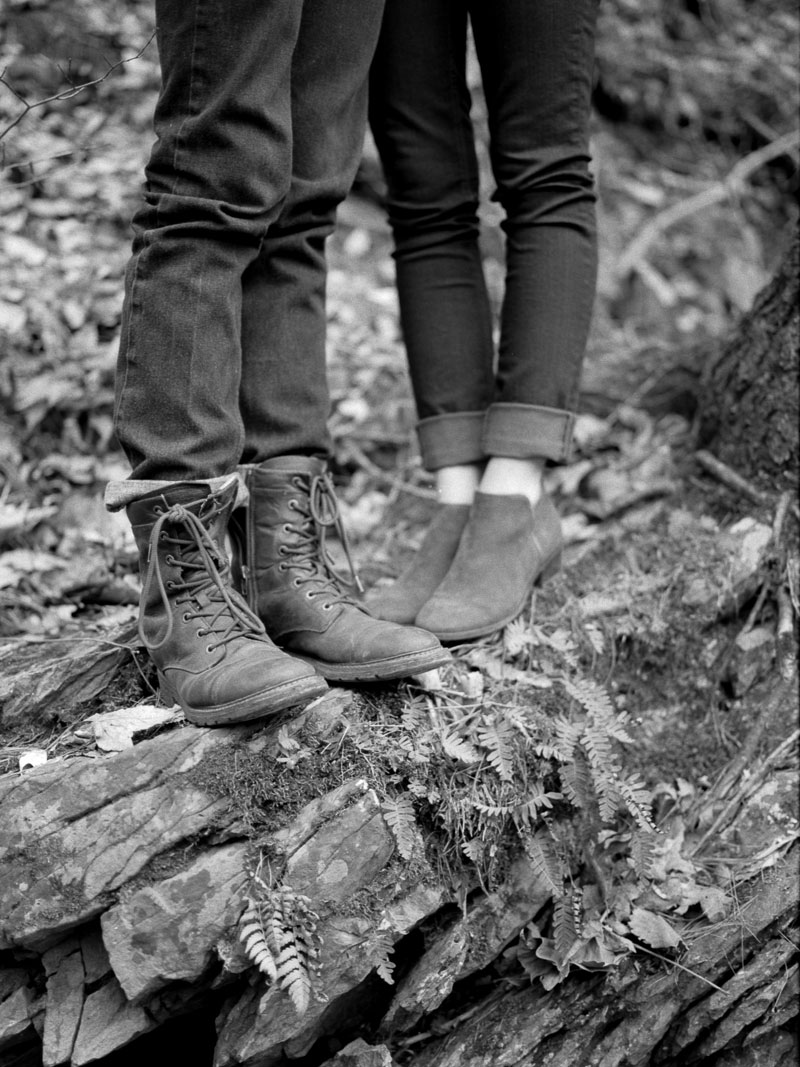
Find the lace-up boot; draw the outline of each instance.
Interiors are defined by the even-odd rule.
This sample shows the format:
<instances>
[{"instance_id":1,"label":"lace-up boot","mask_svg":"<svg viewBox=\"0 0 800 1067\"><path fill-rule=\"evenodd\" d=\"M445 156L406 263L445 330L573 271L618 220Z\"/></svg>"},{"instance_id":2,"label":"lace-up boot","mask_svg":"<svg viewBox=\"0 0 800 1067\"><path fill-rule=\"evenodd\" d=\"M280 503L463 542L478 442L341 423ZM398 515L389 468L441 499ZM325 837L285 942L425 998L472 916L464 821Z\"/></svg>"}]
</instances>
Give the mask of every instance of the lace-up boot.
<instances>
[{"instance_id":1,"label":"lace-up boot","mask_svg":"<svg viewBox=\"0 0 800 1067\"><path fill-rule=\"evenodd\" d=\"M263 621L269 634L282 648L305 659L327 680L358 681L397 678L430 670L451 660L449 654L429 632L373 618L345 588L347 581L335 569L326 542L329 531L338 533L349 562L349 551L331 481L322 459L302 456L282 456L248 469L247 478L250 499L243 526L239 526L239 542L244 544L243 582L250 605Z\"/></svg>"},{"instance_id":2,"label":"lace-up boot","mask_svg":"<svg viewBox=\"0 0 800 1067\"><path fill-rule=\"evenodd\" d=\"M289 706L306 702L326 691L326 683L308 665L281 652L266 635L262 624L228 583L229 564L220 547L236 495L236 484L213 493L203 484L181 483L148 495L127 506L127 512L139 550L143 586L140 603L139 634L157 668L162 694L180 705L189 721L205 726L235 723L267 716Z\"/></svg>"}]
</instances>

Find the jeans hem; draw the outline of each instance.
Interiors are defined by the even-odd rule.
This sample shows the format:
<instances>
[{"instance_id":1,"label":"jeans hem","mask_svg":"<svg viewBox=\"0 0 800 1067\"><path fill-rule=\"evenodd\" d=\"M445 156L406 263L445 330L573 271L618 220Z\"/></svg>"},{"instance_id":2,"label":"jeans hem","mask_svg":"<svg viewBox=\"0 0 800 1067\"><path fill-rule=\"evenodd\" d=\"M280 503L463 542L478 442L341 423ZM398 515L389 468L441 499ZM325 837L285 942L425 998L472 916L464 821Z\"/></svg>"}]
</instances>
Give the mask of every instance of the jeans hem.
<instances>
[{"instance_id":1,"label":"jeans hem","mask_svg":"<svg viewBox=\"0 0 800 1067\"><path fill-rule=\"evenodd\" d=\"M449 466L455 466L481 462L486 458L481 443L485 413L481 411L475 412L457 412L428 417L418 423L417 430L423 464L426 470L433 471Z\"/></svg>"},{"instance_id":2,"label":"jeans hem","mask_svg":"<svg viewBox=\"0 0 800 1067\"><path fill-rule=\"evenodd\" d=\"M566 410L518 403L498 403L490 406L486 414L483 431L482 445L485 455L518 458L541 458L564 463L569 457L575 418L574 414Z\"/></svg>"}]
</instances>

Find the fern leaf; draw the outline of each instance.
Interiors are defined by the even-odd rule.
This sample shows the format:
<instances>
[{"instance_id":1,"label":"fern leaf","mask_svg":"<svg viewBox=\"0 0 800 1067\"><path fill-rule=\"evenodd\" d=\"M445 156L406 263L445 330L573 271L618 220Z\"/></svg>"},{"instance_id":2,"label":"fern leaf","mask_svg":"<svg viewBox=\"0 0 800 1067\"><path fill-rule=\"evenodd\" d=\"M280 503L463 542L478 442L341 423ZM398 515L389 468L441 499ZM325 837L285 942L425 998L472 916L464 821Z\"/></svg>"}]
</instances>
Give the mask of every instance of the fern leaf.
<instances>
[{"instance_id":1,"label":"fern leaf","mask_svg":"<svg viewBox=\"0 0 800 1067\"><path fill-rule=\"evenodd\" d=\"M580 908L580 899L573 889L555 901L553 919L553 932L556 952L562 961L566 961L573 946L579 938Z\"/></svg>"},{"instance_id":2,"label":"fern leaf","mask_svg":"<svg viewBox=\"0 0 800 1067\"><path fill-rule=\"evenodd\" d=\"M308 970L303 964L299 957L295 956L287 959L282 971L279 972L280 983L282 988L288 993L293 1003L298 1015L304 1015L308 1010L312 990L310 976Z\"/></svg>"},{"instance_id":3,"label":"fern leaf","mask_svg":"<svg viewBox=\"0 0 800 1067\"><path fill-rule=\"evenodd\" d=\"M543 831L538 831L532 834L524 834L522 838L523 847L530 861L536 876L548 886L556 897L560 897L563 892L563 869L549 834Z\"/></svg>"},{"instance_id":4,"label":"fern leaf","mask_svg":"<svg viewBox=\"0 0 800 1067\"><path fill-rule=\"evenodd\" d=\"M479 837L475 837L461 843L461 850L467 858L477 865L483 861L485 850L485 845Z\"/></svg>"},{"instance_id":5,"label":"fern leaf","mask_svg":"<svg viewBox=\"0 0 800 1067\"><path fill-rule=\"evenodd\" d=\"M411 859L416 839L416 824L412 802L409 796L402 794L394 798L386 798L381 806L384 818L394 837L401 856L405 859Z\"/></svg>"},{"instance_id":6,"label":"fern leaf","mask_svg":"<svg viewBox=\"0 0 800 1067\"><path fill-rule=\"evenodd\" d=\"M581 737L581 745L585 750L593 769L604 777L609 775L616 770L616 762L611 747L609 735L605 730L594 723L587 723Z\"/></svg>"},{"instance_id":7,"label":"fern leaf","mask_svg":"<svg viewBox=\"0 0 800 1067\"><path fill-rule=\"evenodd\" d=\"M542 810L551 809L554 801L562 798L562 794L557 792L545 792L538 783L534 781L529 788L528 794L523 802L515 807L512 814L517 825L527 827L537 820Z\"/></svg>"},{"instance_id":8,"label":"fern leaf","mask_svg":"<svg viewBox=\"0 0 800 1067\"><path fill-rule=\"evenodd\" d=\"M531 645L531 636L527 624L521 619L515 619L506 626L504 634L504 641L507 652L513 657L518 655Z\"/></svg>"},{"instance_id":9,"label":"fern leaf","mask_svg":"<svg viewBox=\"0 0 800 1067\"><path fill-rule=\"evenodd\" d=\"M555 747L559 758L564 762L570 761L581 736L581 727L570 722L560 715L555 721L556 743Z\"/></svg>"},{"instance_id":10,"label":"fern leaf","mask_svg":"<svg viewBox=\"0 0 800 1067\"><path fill-rule=\"evenodd\" d=\"M577 748L574 753L574 757L571 762L564 763L558 768L562 791L574 807L585 810L591 809L596 802L597 796L591 771L585 755L581 749Z\"/></svg>"},{"instance_id":11,"label":"fern leaf","mask_svg":"<svg viewBox=\"0 0 800 1067\"><path fill-rule=\"evenodd\" d=\"M598 656L602 655L605 649L605 636L601 627L592 623L584 625L584 632L593 650Z\"/></svg>"},{"instance_id":12,"label":"fern leaf","mask_svg":"<svg viewBox=\"0 0 800 1067\"><path fill-rule=\"evenodd\" d=\"M239 929L239 936L246 954L253 964L273 982L277 980L277 971L273 955L268 944L259 906L255 901L249 900L247 906L240 920Z\"/></svg>"},{"instance_id":13,"label":"fern leaf","mask_svg":"<svg viewBox=\"0 0 800 1067\"><path fill-rule=\"evenodd\" d=\"M440 738L443 751L452 758L464 764L469 765L476 763L480 760L480 755L477 749L469 742L451 733L443 733Z\"/></svg>"},{"instance_id":14,"label":"fern leaf","mask_svg":"<svg viewBox=\"0 0 800 1067\"><path fill-rule=\"evenodd\" d=\"M513 780L514 742L513 731L505 717L490 716L478 728L477 733L480 744L486 749L490 764L504 782Z\"/></svg>"},{"instance_id":15,"label":"fern leaf","mask_svg":"<svg viewBox=\"0 0 800 1067\"><path fill-rule=\"evenodd\" d=\"M608 779L595 776L593 780L595 785L600 819L605 824L613 823L616 815L621 806L621 798L616 786L616 779L612 777Z\"/></svg>"},{"instance_id":16,"label":"fern leaf","mask_svg":"<svg viewBox=\"0 0 800 1067\"><path fill-rule=\"evenodd\" d=\"M565 629L558 629L551 634L544 636L544 641L550 648L558 654L572 667L577 667L576 645L570 634Z\"/></svg>"},{"instance_id":17,"label":"fern leaf","mask_svg":"<svg viewBox=\"0 0 800 1067\"><path fill-rule=\"evenodd\" d=\"M394 974L395 964L391 957L394 949L394 943L388 932L375 930L368 940L366 950L369 960L375 968L378 975L383 981L390 985L394 985Z\"/></svg>"},{"instance_id":18,"label":"fern leaf","mask_svg":"<svg viewBox=\"0 0 800 1067\"><path fill-rule=\"evenodd\" d=\"M657 833L657 828L651 817L652 795L637 774L616 780L616 787L623 802L636 821L640 829Z\"/></svg>"},{"instance_id":19,"label":"fern leaf","mask_svg":"<svg viewBox=\"0 0 800 1067\"><path fill-rule=\"evenodd\" d=\"M590 716L599 720L604 720L613 717L614 711L610 696L600 684L592 680L583 678L572 680L563 677L562 683L570 696L579 703Z\"/></svg>"},{"instance_id":20,"label":"fern leaf","mask_svg":"<svg viewBox=\"0 0 800 1067\"><path fill-rule=\"evenodd\" d=\"M646 878L650 877L654 858L656 839L656 834L652 832L634 833L631 840L631 857L636 873L641 877Z\"/></svg>"},{"instance_id":21,"label":"fern leaf","mask_svg":"<svg viewBox=\"0 0 800 1067\"><path fill-rule=\"evenodd\" d=\"M251 886L239 927L239 935L249 959L274 983L289 994L297 1011L301 1014L307 1010L312 990L312 978L319 975L318 963L320 940L317 930L318 917L311 907L309 897L294 892L289 886L269 885L261 876L263 859L251 874Z\"/></svg>"}]
</instances>

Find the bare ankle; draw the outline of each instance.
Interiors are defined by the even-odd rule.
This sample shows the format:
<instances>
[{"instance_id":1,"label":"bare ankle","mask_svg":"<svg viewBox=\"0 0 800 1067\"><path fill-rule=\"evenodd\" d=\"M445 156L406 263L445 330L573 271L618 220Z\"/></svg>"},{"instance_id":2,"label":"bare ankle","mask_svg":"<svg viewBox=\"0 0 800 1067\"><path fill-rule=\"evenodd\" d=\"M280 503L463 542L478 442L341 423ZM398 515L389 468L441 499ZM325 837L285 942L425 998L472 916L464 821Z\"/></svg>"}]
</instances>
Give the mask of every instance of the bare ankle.
<instances>
[{"instance_id":1,"label":"bare ankle","mask_svg":"<svg viewBox=\"0 0 800 1067\"><path fill-rule=\"evenodd\" d=\"M544 492L543 478L545 462L542 458L520 459L509 457L491 457L481 478L479 488L481 492L496 495L522 495L527 497L533 507L537 504Z\"/></svg>"},{"instance_id":2,"label":"bare ankle","mask_svg":"<svg viewBox=\"0 0 800 1067\"><path fill-rule=\"evenodd\" d=\"M483 464L473 464L457 465L440 468L435 473L437 494L439 502L445 504L468 505L472 503L475 493L480 485Z\"/></svg>"}]
</instances>

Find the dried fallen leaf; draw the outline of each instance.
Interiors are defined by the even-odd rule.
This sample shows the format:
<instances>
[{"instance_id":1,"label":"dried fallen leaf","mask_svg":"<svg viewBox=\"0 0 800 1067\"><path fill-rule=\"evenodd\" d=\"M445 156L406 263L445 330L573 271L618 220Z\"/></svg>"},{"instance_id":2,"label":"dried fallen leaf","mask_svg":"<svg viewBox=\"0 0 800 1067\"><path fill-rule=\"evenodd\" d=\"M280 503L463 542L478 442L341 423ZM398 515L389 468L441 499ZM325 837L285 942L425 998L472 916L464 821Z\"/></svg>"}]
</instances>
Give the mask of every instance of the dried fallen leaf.
<instances>
[{"instance_id":1,"label":"dried fallen leaf","mask_svg":"<svg viewBox=\"0 0 800 1067\"><path fill-rule=\"evenodd\" d=\"M19 768L20 772L43 765L47 762L48 758L47 752L42 749L32 749L22 754L19 758Z\"/></svg>"},{"instance_id":2,"label":"dried fallen leaf","mask_svg":"<svg viewBox=\"0 0 800 1067\"><path fill-rule=\"evenodd\" d=\"M178 707L164 709L148 705L137 705L132 707L93 715L86 720L90 725L99 750L111 752L133 747L135 736L167 723L176 724L183 721L183 714Z\"/></svg>"},{"instance_id":3,"label":"dried fallen leaf","mask_svg":"<svg viewBox=\"0 0 800 1067\"><path fill-rule=\"evenodd\" d=\"M635 936L653 948L675 948L679 946L682 940L677 932L669 922L662 916L654 912L641 908L634 908L629 921L629 928Z\"/></svg>"}]
</instances>

